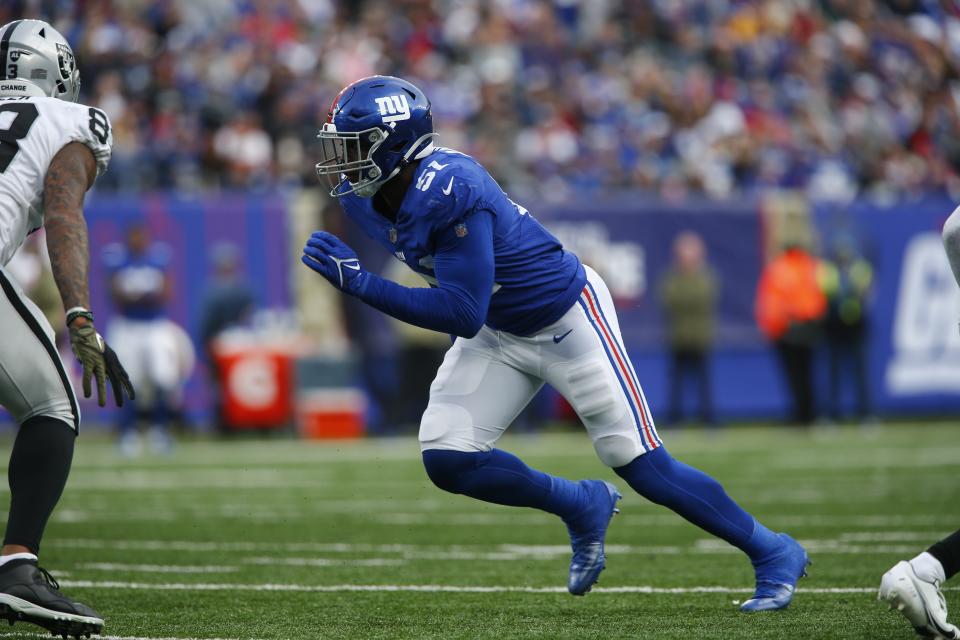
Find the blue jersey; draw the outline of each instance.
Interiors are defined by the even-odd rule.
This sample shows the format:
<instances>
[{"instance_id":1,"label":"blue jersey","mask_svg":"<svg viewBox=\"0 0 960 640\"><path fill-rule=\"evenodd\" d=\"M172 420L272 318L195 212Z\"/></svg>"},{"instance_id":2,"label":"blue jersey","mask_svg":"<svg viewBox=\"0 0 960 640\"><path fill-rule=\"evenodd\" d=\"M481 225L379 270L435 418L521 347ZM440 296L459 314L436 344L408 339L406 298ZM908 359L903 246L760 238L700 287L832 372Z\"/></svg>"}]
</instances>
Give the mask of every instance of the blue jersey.
<instances>
[{"instance_id":1,"label":"blue jersey","mask_svg":"<svg viewBox=\"0 0 960 640\"><path fill-rule=\"evenodd\" d=\"M154 244L143 254L131 254L124 246L115 244L107 247L104 251L104 259L111 276L111 285L120 314L128 318L140 320L151 320L164 316L166 288L166 273L169 261L169 251L165 245Z\"/></svg>"},{"instance_id":2,"label":"blue jersey","mask_svg":"<svg viewBox=\"0 0 960 640\"><path fill-rule=\"evenodd\" d=\"M464 302L462 308L479 311L484 324L494 329L521 335L530 335L558 320L577 300L586 282L585 271L575 255L564 250L560 242L522 207L510 200L486 170L469 156L449 149L439 148L421 161L393 223L373 207L373 199L350 194L340 198L347 216L362 227L366 233L435 287L450 289ZM429 327L461 334L442 325Z\"/></svg>"}]
</instances>

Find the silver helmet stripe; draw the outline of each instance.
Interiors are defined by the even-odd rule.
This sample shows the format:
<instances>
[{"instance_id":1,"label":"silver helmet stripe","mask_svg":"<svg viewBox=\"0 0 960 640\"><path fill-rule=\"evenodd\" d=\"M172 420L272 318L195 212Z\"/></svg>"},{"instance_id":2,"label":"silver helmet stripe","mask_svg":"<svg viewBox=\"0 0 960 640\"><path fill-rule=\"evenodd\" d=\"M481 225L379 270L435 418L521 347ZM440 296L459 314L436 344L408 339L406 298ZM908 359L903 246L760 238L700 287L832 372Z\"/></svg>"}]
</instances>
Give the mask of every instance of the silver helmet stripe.
<instances>
[{"instance_id":1,"label":"silver helmet stripe","mask_svg":"<svg viewBox=\"0 0 960 640\"><path fill-rule=\"evenodd\" d=\"M0 68L0 80L7 80L7 71L9 63L9 52L8 54L10 40L13 33L22 20L18 20L11 23L6 31L0 40L0 61L2 61L2 68Z\"/></svg>"}]
</instances>

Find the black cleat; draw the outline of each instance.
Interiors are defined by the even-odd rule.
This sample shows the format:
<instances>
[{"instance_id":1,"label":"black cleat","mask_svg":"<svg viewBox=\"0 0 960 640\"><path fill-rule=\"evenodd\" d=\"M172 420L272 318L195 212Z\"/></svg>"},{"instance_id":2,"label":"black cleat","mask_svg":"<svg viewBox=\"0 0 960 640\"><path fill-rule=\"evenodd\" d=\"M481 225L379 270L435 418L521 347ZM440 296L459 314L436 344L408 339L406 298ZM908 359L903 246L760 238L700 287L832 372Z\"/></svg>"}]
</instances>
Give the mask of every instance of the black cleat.
<instances>
[{"instance_id":1,"label":"black cleat","mask_svg":"<svg viewBox=\"0 0 960 640\"><path fill-rule=\"evenodd\" d=\"M94 610L83 604L70 600L59 591L59 584L47 571L39 567L36 561L27 559L17 559L0 566L0 619L5 619L12 625L18 621L28 622L45 628L55 636L81 638L102 633L104 621Z\"/></svg>"}]
</instances>

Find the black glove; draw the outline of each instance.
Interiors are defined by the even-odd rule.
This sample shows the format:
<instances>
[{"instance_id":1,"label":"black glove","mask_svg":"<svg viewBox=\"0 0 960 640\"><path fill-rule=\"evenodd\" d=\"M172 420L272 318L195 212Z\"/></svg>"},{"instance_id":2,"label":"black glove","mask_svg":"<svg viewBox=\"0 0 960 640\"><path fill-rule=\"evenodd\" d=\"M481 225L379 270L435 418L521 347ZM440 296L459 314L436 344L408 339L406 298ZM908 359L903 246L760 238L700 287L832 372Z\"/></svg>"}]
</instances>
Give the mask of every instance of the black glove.
<instances>
[{"instance_id":1,"label":"black glove","mask_svg":"<svg viewBox=\"0 0 960 640\"><path fill-rule=\"evenodd\" d=\"M69 325L72 349L83 368L82 382L84 397L88 399L91 395L91 377L96 377L98 394L98 404L102 407L106 405L106 379L110 381L117 406L122 408L124 391L132 401L135 397L135 392L128 376L115 353L105 342L89 320L78 326L76 322Z\"/></svg>"}]
</instances>

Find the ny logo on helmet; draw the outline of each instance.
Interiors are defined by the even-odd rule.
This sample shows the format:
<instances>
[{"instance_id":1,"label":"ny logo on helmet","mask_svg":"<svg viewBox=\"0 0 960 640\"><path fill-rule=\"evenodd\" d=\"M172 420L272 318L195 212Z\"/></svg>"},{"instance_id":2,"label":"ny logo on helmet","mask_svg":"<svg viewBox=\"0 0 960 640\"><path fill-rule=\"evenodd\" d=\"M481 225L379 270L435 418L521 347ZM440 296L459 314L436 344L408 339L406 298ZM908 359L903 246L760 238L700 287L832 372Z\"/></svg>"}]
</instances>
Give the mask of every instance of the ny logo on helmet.
<instances>
[{"instance_id":1,"label":"ny logo on helmet","mask_svg":"<svg viewBox=\"0 0 960 640\"><path fill-rule=\"evenodd\" d=\"M375 98L380 113L384 124L390 124L395 122L409 119L411 117L409 104L406 95L400 94Z\"/></svg>"}]
</instances>

